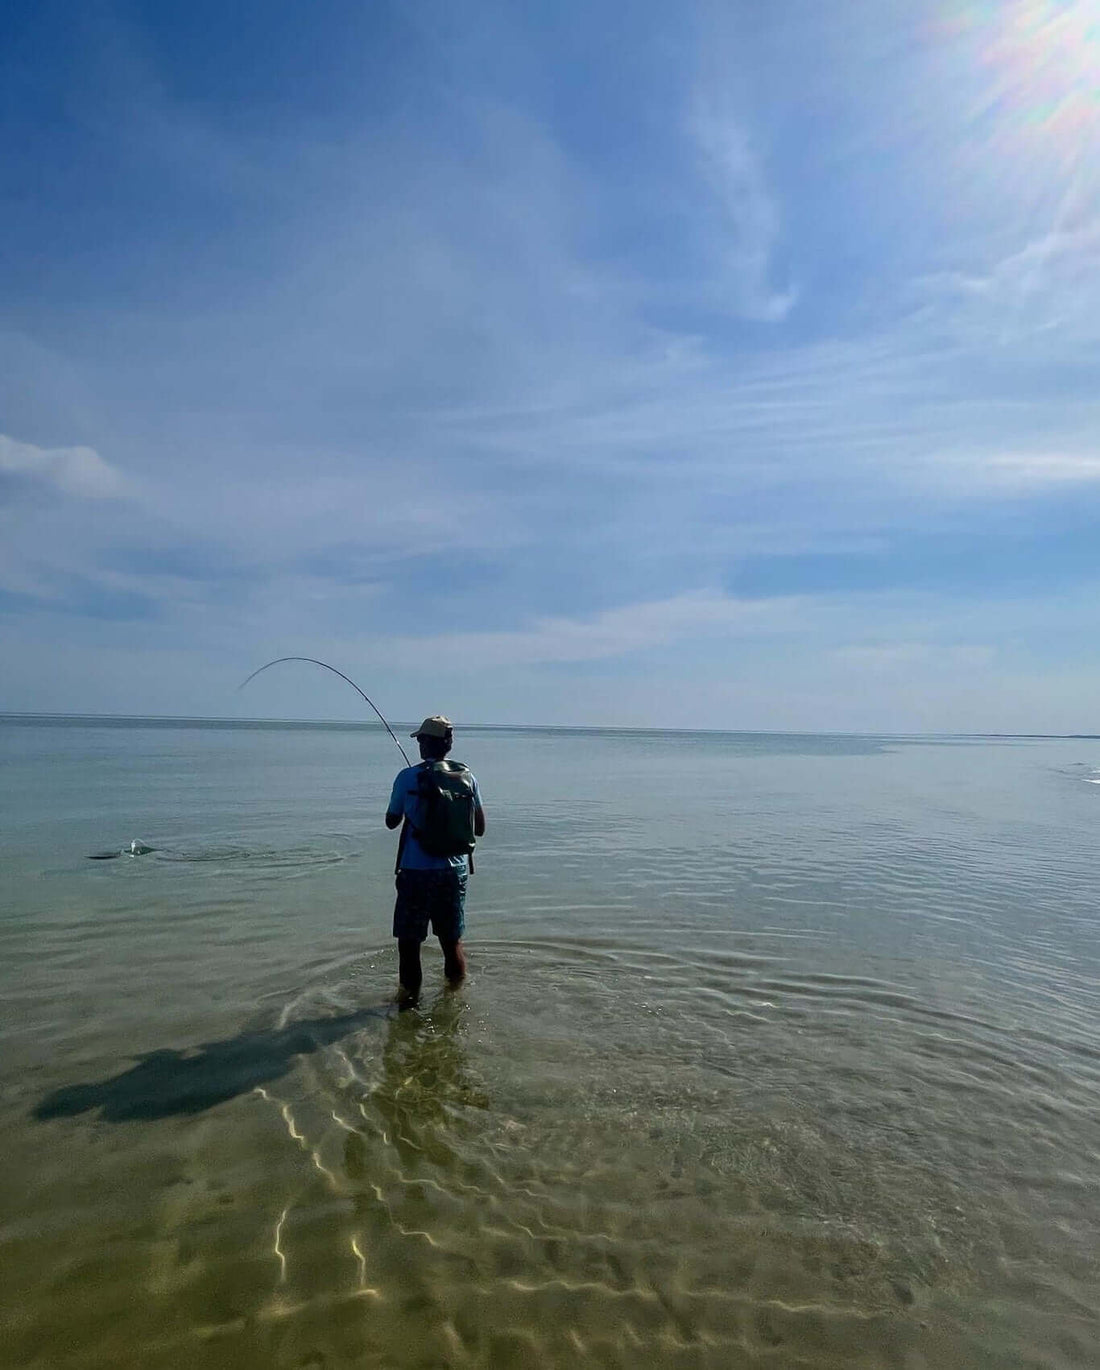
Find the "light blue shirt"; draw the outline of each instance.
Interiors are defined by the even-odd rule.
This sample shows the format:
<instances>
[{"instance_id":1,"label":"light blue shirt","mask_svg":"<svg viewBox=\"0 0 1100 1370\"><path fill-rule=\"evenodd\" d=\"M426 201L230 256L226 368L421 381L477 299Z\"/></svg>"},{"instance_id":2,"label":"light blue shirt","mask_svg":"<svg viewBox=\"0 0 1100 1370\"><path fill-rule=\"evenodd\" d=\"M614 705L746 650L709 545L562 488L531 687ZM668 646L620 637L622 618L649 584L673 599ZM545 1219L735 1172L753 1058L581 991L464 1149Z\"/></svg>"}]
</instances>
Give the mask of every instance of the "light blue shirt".
<instances>
[{"instance_id":1,"label":"light blue shirt","mask_svg":"<svg viewBox=\"0 0 1100 1370\"><path fill-rule=\"evenodd\" d=\"M464 855L446 857L434 856L424 851L417 840L414 830L420 823L420 801L418 795L418 774L426 762L401 770L395 778L386 816L406 819L410 825L405 834L400 864L402 870L427 870L455 868L464 873L468 871L468 858ZM477 780L470 774L477 810L483 808Z\"/></svg>"}]
</instances>

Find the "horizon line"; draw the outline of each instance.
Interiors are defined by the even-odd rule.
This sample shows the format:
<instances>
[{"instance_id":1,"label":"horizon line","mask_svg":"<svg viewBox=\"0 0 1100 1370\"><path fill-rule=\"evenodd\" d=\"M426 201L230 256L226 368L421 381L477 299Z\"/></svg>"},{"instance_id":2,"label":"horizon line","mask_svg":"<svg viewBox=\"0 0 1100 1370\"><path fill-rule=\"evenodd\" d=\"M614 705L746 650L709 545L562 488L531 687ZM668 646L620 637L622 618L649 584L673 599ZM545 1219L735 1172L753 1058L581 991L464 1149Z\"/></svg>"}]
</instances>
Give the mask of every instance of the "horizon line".
<instances>
[{"instance_id":1,"label":"horizon line","mask_svg":"<svg viewBox=\"0 0 1100 1370\"><path fill-rule=\"evenodd\" d=\"M699 734L722 736L744 735L805 737L819 736L885 738L967 738L1037 740L1100 740L1100 734L1081 733L1003 732L896 732L823 729L774 729L754 728L732 729L633 725L491 723L463 724L457 731L546 731ZM240 718L220 716L48 712L0 710L0 719L39 720L81 720L115 722L154 722L159 723L253 725L316 727L331 726L384 731L384 724L369 720L334 719ZM414 721L393 719L390 723L399 727Z\"/></svg>"}]
</instances>

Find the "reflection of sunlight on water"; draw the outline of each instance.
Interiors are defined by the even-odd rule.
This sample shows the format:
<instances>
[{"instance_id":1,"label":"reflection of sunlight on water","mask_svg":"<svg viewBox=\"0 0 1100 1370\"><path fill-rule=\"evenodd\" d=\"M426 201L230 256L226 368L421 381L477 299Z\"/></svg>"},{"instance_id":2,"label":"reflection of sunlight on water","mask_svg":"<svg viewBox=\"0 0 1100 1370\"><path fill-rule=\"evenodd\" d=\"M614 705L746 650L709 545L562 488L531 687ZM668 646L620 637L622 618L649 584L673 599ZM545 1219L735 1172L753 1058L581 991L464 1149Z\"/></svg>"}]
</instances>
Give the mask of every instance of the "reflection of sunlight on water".
<instances>
[{"instance_id":1,"label":"reflection of sunlight on water","mask_svg":"<svg viewBox=\"0 0 1100 1370\"><path fill-rule=\"evenodd\" d=\"M606 824L595 847L547 818L538 845L553 857L564 845L581 874L564 878L552 860L530 873L519 843L506 857L486 856L466 990L400 1015L391 1007L395 958L388 944L363 955L345 903L352 882L227 904L219 869L145 868L129 881L171 878L209 922L182 935L173 903L155 925L142 904L141 944L177 968L193 948L223 1008L238 1002L217 977L246 959L239 947L288 957L230 1010L193 1025L198 996L190 989L142 1020L140 1034L115 1033L95 1065L50 1061L50 1074L28 1075L27 1110L47 1096L54 1104L7 1134L19 1148L13 1176L34 1176L6 1247L27 1329L17 1363L113 1366L775 1366L998 1365L1019 1347L1041 1364L1097 1364L1095 785L1087 746L1009 753L983 748L936 759L932 784L927 751L843 760L843 781L825 804L825 760L782 758L781 785L761 797L750 774L736 821L715 815L714 789L697 790L712 741L682 759L689 785L678 822ZM650 802L652 786L616 786L616 803ZM109 925L103 918L78 927L80 955ZM106 890L113 869L85 871ZM227 957L222 926L241 938Z\"/></svg>"},{"instance_id":2,"label":"reflection of sunlight on water","mask_svg":"<svg viewBox=\"0 0 1100 1370\"><path fill-rule=\"evenodd\" d=\"M659 1365L706 1347L709 1364L727 1364L747 1347L815 1365L877 1363L864 1354L868 1336L901 1354L930 1319L949 1337L947 1308L977 1280L994 1280L988 1260L1022 1239L1021 1197L1004 1178L1030 1148L1022 1131L1020 1056L992 1013L964 1015L938 1005L928 989L828 966L800 972L770 943L698 962L666 953L655 976L653 960L626 945L598 947L562 940L492 945L495 973L482 994L477 968L467 992L376 1022L302 1061L287 1103L257 1089L277 1110L286 1139L309 1165L276 1224L276 1254L293 1302L281 1316L306 1331L323 1307L336 1320L343 1300L368 1295L385 1364L443 1363L459 1345L471 1365L506 1363L513 1353L544 1366L602 1362ZM991 1174L980 1137L1010 1102L1014 1126L1000 1128L1002 1169ZM1048 1190L1031 1192L1032 1201L1067 1219L1060 1198ZM741 1000L775 1016L741 1017ZM721 972L709 994L698 989L715 969Z\"/></svg>"},{"instance_id":3,"label":"reflection of sunlight on water","mask_svg":"<svg viewBox=\"0 0 1100 1370\"><path fill-rule=\"evenodd\" d=\"M360 1295L381 1298L380 1291L375 1288L368 1286L366 1274L366 1259L359 1246L357 1238L351 1237L351 1249L358 1265L359 1290L357 1291Z\"/></svg>"},{"instance_id":4,"label":"reflection of sunlight on water","mask_svg":"<svg viewBox=\"0 0 1100 1370\"><path fill-rule=\"evenodd\" d=\"M321 1161L318 1149L312 1146L304 1135L298 1131L290 1105L275 1098L262 1087L256 1086L255 1092L278 1107L287 1128L288 1134L309 1156L313 1165L335 1191L339 1189L335 1175Z\"/></svg>"},{"instance_id":5,"label":"reflection of sunlight on water","mask_svg":"<svg viewBox=\"0 0 1100 1370\"><path fill-rule=\"evenodd\" d=\"M1058 1187L1043 1169L1080 1121L1081 1081L1060 1075L987 1003L980 1013L937 1000L936 975L921 983L862 964L857 975L819 953L808 966L768 936L694 956L625 941L562 937L482 944L467 989L403 1014L334 1016L341 1032L324 1033L318 1004L344 1007L363 990L361 966L343 967L341 983L301 990L294 1019L276 1031L315 1034L322 1045L297 1057L278 1089L256 1085L258 1145L242 1098L209 1115L209 1175L247 1175L251 1198L238 1209L195 1207L178 1226L187 1262L162 1284L201 1336L248 1370L263 1364L414 1365L730 1365L758 1357L816 1366L878 1366L918 1348L937 1364L922 1327L952 1351L952 1365L975 1365L961 1309L979 1288L1013 1306L1002 1263L1040 1279L1053 1232L1085 1262L1095 1206L1085 1190ZM231 1292L233 1240L246 1273L251 1245L268 1263ZM1093 1304L1071 1273L1056 1316ZM996 1166L983 1138L997 1134Z\"/></svg>"},{"instance_id":6,"label":"reflection of sunlight on water","mask_svg":"<svg viewBox=\"0 0 1100 1370\"><path fill-rule=\"evenodd\" d=\"M283 1208L275 1228L274 1241L274 1252L280 1264L280 1270L279 1283L285 1283L287 1272L286 1256L281 1247L282 1231L289 1210L289 1206Z\"/></svg>"}]
</instances>

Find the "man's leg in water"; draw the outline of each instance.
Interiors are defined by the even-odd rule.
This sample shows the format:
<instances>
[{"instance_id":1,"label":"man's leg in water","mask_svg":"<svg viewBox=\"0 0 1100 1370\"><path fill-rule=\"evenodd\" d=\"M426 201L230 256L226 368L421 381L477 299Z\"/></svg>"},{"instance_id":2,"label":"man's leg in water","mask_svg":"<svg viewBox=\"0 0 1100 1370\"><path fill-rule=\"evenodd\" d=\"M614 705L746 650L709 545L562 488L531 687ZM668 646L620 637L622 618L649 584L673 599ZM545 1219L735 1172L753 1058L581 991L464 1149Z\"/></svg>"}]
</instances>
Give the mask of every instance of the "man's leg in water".
<instances>
[{"instance_id":1,"label":"man's leg in water","mask_svg":"<svg viewBox=\"0 0 1100 1370\"><path fill-rule=\"evenodd\" d=\"M420 955L420 943L417 939L398 939L399 959L399 986L410 1001L415 1001L419 994L422 981L422 973Z\"/></svg>"},{"instance_id":2,"label":"man's leg in water","mask_svg":"<svg viewBox=\"0 0 1100 1370\"><path fill-rule=\"evenodd\" d=\"M452 986L457 986L466 977L467 969L465 953L460 939L454 940L439 938L440 944L444 959L444 968L445 976Z\"/></svg>"}]
</instances>

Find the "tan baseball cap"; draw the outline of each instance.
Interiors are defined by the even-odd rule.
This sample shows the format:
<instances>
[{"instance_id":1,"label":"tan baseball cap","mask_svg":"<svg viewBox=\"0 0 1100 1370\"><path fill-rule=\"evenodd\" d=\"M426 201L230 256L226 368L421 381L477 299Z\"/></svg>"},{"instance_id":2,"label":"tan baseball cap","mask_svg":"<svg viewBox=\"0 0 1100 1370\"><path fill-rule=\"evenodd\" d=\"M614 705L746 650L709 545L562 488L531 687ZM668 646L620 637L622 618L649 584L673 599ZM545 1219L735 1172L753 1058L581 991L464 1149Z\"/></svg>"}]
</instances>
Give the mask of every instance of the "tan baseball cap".
<instances>
[{"instance_id":1,"label":"tan baseball cap","mask_svg":"<svg viewBox=\"0 0 1100 1370\"><path fill-rule=\"evenodd\" d=\"M414 738L427 737L446 739L453 731L453 725L449 719L441 715L436 715L425 718L417 730L410 735Z\"/></svg>"}]
</instances>

